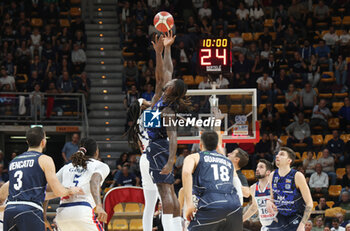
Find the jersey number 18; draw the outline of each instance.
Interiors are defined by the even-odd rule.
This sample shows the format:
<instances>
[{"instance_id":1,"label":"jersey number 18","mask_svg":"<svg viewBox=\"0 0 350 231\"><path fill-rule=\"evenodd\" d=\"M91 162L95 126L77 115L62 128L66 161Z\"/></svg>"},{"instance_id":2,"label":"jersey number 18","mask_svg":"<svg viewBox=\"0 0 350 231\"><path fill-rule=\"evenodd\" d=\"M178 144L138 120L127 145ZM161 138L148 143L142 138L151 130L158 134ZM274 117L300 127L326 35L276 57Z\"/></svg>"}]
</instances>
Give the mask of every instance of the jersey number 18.
<instances>
[{"instance_id":1,"label":"jersey number 18","mask_svg":"<svg viewBox=\"0 0 350 231\"><path fill-rule=\"evenodd\" d=\"M225 166L220 166L220 169L217 164L212 164L211 167L213 170L214 176L214 180L219 180L219 177L221 181L229 181L230 179L229 173L229 169ZM220 174L219 176L219 172L220 170Z\"/></svg>"}]
</instances>

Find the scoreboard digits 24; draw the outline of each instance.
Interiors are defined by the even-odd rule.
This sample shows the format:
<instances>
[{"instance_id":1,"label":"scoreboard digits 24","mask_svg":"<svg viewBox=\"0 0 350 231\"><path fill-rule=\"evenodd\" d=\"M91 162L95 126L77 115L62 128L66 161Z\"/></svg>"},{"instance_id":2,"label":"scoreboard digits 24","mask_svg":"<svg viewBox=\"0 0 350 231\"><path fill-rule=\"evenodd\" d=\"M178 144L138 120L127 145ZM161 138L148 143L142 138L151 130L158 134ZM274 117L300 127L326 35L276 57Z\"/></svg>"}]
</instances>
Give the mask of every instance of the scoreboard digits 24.
<instances>
[{"instance_id":1,"label":"scoreboard digits 24","mask_svg":"<svg viewBox=\"0 0 350 231\"><path fill-rule=\"evenodd\" d=\"M198 67L200 74L217 73L224 73L231 72L232 66L231 61L230 40L227 38L206 38L200 40L199 44Z\"/></svg>"}]
</instances>

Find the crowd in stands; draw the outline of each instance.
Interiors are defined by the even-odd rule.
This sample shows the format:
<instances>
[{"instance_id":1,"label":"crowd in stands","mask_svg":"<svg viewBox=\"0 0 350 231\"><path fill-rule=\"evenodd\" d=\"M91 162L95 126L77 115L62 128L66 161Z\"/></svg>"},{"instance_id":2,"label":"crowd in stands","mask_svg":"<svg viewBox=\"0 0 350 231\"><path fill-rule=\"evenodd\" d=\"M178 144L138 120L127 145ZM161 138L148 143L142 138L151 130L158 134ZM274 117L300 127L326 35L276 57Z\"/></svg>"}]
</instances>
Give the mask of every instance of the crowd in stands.
<instances>
[{"instance_id":1,"label":"crowd in stands","mask_svg":"<svg viewBox=\"0 0 350 231\"><path fill-rule=\"evenodd\" d=\"M119 1L117 9L121 25L121 37L124 61L123 86L125 93L125 109L140 96L150 100L154 94L155 80L155 55L150 42L157 32L153 25L153 17L159 10L169 11L175 18L174 30L177 36L172 49L172 57L174 69L173 78L182 78L190 88L206 89L211 88L210 81L216 81L220 88L256 88L258 92L258 116L260 124L261 140L256 144L239 144L240 148L248 152L250 159L247 169L255 169L256 161L261 157L272 161L281 146L288 146L297 151L297 168L306 173L315 201L333 200L345 209L349 210L349 192L350 166L345 166L350 160L350 109L349 91L350 87L350 59L349 55L350 45L350 1L320 0L316 1L296 0L289 1L253 0L236 1L212 0L174 1L157 1ZM218 76L202 76L197 71L198 43L200 39L208 37L229 37L231 41L232 61L232 73ZM329 196L330 187L342 184L342 194L337 199ZM338 230L337 225L346 226L340 217L332 221L328 221L329 229ZM208 104L194 101L195 112L205 112L208 108ZM219 104L227 104L220 109L227 114L228 108L237 102L224 98ZM324 222L323 217L317 217L312 230L323 230ZM196 148L184 147L178 150L178 159L183 159L184 153L196 151ZM230 144L225 146L230 151L238 145ZM127 127L133 122L127 121ZM338 171L343 171L339 178Z\"/></svg>"},{"instance_id":2,"label":"crowd in stands","mask_svg":"<svg viewBox=\"0 0 350 231\"><path fill-rule=\"evenodd\" d=\"M42 100L42 93L73 93L77 92L85 94L85 98L89 96L90 86L90 82L84 71L86 60L86 56L85 52L87 45L84 20L83 22L79 8L80 4L74 4L67 0L60 1L56 0L10 1L6 0L0 2L0 15L1 21L0 26L1 30L0 37L0 92L25 92L32 93L30 98L34 106L34 98ZM4 113L9 115L17 113L5 108ZM52 108L54 102L48 100L46 107ZM49 118L52 109L45 112ZM14 103L9 96L9 104Z\"/></svg>"}]
</instances>

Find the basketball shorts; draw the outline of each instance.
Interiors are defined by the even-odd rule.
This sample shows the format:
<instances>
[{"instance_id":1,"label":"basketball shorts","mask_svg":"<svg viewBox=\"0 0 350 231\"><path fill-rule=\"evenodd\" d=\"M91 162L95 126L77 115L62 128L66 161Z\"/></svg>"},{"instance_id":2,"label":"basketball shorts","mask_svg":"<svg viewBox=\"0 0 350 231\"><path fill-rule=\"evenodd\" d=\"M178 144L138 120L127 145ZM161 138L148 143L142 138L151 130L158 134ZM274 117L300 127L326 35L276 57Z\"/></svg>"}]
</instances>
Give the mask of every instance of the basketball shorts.
<instances>
[{"instance_id":1,"label":"basketball shorts","mask_svg":"<svg viewBox=\"0 0 350 231\"><path fill-rule=\"evenodd\" d=\"M147 158L146 154L142 154L140 160L140 169L142 180L142 188L145 190L149 190L156 191L158 190L156 184L153 183L153 180L150 174L150 164Z\"/></svg>"},{"instance_id":2,"label":"basketball shorts","mask_svg":"<svg viewBox=\"0 0 350 231\"><path fill-rule=\"evenodd\" d=\"M54 220L56 223L60 231L82 231L80 230L89 231L102 231L104 230L102 225L97 219L95 215L94 211L91 206L88 202L74 202L70 203L61 204L57 211L56 216Z\"/></svg>"},{"instance_id":3,"label":"basketball shorts","mask_svg":"<svg viewBox=\"0 0 350 231\"><path fill-rule=\"evenodd\" d=\"M45 230L45 224L43 218L43 212L42 208L38 205L32 202L23 202L23 204L20 202L16 202L16 204L7 204L4 214L3 227L4 230L21 230L19 231ZM29 204L35 205L33 206Z\"/></svg>"},{"instance_id":4,"label":"basketball shorts","mask_svg":"<svg viewBox=\"0 0 350 231\"><path fill-rule=\"evenodd\" d=\"M243 226L242 209L240 206L239 208L233 211L227 213L227 216L224 218L220 218L216 220L208 221L208 215L207 211L202 211L198 210L195 215L195 217L190 223L188 227L188 231L241 231L243 230Z\"/></svg>"},{"instance_id":5,"label":"basketball shorts","mask_svg":"<svg viewBox=\"0 0 350 231\"><path fill-rule=\"evenodd\" d=\"M146 153L150 166L150 174L154 183L156 184L158 183L162 183L173 184L175 180L174 181L174 176L173 171L170 173L166 175L160 174L161 171L168 161L169 153L169 141L166 139L161 139L150 142L148 147L146 149Z\"/></svg>"},{"instance_id":6,"label":"basketball shorts","mask_svg":"<svg viewBox=\"0 0 350 231\"><path fill-rule=\"evenodd\" d=\"M268 230L271 231L296 231L301 221L302 217L302 215L296 214L298 215L290 216L285 216L278 213L275 220L273 221L271 225L267 226Z\"/></svg>"}]
</instances>

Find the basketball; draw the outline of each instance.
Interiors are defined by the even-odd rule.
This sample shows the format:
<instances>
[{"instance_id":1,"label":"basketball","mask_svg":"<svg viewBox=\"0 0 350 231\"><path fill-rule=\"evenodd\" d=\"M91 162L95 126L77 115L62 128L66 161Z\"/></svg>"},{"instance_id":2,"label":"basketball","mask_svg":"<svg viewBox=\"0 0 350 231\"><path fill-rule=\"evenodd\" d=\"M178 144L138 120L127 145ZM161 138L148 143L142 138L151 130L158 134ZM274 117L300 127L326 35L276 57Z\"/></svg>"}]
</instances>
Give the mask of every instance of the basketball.
<instances>
[{"instance_id":1,"label":"basketball","mask_svg":"<svg viewBox=\"0 0 350 231\"><path fill-rule=\"evenodd\" d=\"M154 18L154 25L157 30L161 32L166 32L172 29L173 25L174 25L174 21L173 16L169 13L165 11L160 11L162 12L157 13Z\"/></svg>"}]
</instances>

